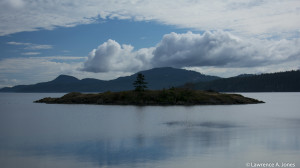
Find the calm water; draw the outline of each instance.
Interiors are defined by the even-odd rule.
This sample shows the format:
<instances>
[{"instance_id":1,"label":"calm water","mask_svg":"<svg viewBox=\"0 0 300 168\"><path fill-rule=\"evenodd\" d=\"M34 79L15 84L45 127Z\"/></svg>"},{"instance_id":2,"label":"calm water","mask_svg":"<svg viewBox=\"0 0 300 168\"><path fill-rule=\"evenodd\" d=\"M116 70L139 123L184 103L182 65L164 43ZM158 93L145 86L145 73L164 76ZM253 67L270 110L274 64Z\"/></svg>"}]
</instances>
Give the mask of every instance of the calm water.
<instances>
[{"instance_id":1,"label":"calm water","mask_svg":"<svg viewBox=\"0 0 300 168\"><path fill-rule=\"evenodd\" d=\"M291 163L300 168L300 93L243 93L243 95L263 100L265 104L250 105L202 106L152 106L148 107L128 106L72 105L59 105L37 104L32 102L43 97L57 97L63 95L44 93L33 94L23 93L0 93L0 167L6 168L35 167L51 168L68 167L91 167L95 168L102 167L110 168L115 167L127 168L131 167L192 168L208 167L217 168L221 167L230 168L247 168L246 163Z\"/></svg>"}]
</instances>

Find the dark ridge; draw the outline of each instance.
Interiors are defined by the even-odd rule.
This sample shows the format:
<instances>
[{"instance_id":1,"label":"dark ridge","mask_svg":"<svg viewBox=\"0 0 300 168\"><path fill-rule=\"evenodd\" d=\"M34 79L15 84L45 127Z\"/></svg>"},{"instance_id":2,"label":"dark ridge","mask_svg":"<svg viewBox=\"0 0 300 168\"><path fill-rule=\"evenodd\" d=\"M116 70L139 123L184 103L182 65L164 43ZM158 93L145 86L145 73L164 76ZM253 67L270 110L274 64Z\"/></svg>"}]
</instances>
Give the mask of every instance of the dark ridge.
<instances>
[{"instance_id":1,"label":"dark ridge","mask_svg":"<svg viewBox=\"0 0 300 168\"><path fill-rule=\"evenodd\" d=\"M292 71L272 73L256 75L239 76L237 77L225 78L207 82L197 82L192 85L193 88L203 90L213 90L221 92L300 92L300 71L299 70L295 71Z\"/></svg>"},{"instance_id":2,"label":"dark ridge","mask_svg":"<svg viewBox=\"0 0 300 168\"><path fill-rule=\"evenodd\" d=\"M132 90L133 86L132 84L136 78L137 73L130 76L122 77L112 80L107 81L89 78L80 80L74 77L66 75L61 75L52 81L34 84L32 85L21 85L9 88L8 87L0 89L0 92L96 92L115 91L119 91ZM204 75L194 71L190 71L182 69L177 69L168 67L166 68L156 68L148 70L142 71L146 78L146 82L148 82L148 88L153 90L174 87L176 87L188 82L208 81L218 79L220 77Z\"/></svg>"}]
</instances>

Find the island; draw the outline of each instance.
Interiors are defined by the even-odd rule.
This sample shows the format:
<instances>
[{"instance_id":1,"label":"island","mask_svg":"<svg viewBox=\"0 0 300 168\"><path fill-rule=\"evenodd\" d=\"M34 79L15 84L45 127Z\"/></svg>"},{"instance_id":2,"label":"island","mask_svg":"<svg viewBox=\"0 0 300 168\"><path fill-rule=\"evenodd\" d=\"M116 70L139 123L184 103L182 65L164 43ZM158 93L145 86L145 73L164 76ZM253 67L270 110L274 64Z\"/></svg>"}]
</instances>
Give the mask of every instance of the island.
<instances>
[{"instance_id":1,"label":"island","mask_svg":"<svg viewBox=\"0 0 300 168\"><path fill-rule=\"evenodd\" d=\"M60 104L87 104L110 105L220 105L243 104L251 104L264 103L264 102L252 98L248 98L238 94L229 94L221 93L210 90L206 91L186 89L184 88L169 88L171 89L155 90L145 90L139 91L135 90L127 91L115 92L91 93L86 93L72 92L65 95L59 98L54 98L48 97L35 101L37 103Z\"/></svg>"}]
</instances>

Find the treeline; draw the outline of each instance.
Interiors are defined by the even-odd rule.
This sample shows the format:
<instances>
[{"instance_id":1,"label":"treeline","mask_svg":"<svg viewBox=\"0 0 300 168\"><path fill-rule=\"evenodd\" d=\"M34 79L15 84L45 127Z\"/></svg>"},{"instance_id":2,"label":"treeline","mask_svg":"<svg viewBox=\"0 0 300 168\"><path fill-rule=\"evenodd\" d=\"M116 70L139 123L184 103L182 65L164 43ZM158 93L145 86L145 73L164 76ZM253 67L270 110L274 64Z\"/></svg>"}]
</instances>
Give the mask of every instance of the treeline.
<instances>
[{"instance_id":1,"label":"treeline","mask_svg":"<svg viewBox=\"0 0 300 168\"><path fill-rule=\"evenodd\" d=\"M300 71L298 70L296 71L292 71L272 73L267 74L253 75L244 76L227 78L220 79L208 82L200 82L186 85L194 89L205 90L212 90L224 92L300 92Z\"/></svg>"}]
</instances>

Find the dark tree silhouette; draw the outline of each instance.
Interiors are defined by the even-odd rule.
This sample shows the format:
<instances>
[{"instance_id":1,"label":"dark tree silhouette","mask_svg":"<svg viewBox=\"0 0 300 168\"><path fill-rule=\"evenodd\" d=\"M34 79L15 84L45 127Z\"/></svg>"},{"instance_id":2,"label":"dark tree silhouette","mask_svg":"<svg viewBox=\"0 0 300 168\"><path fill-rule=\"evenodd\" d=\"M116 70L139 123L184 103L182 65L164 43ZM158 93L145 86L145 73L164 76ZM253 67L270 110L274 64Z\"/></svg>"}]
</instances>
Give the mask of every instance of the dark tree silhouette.
<instances>
[{"instance_id":1,"label":"dark tree silhouette","mask_svg":"<svg viewBox=\"0 0 300 168\"><path fill-rule=\"evenodd\" d=\"M145 81L145 76L143 74L139 73L138 72L136 79L133 84L135 88L135 91L143 91L147 88L146 84L148 83L146 82Z\"/></svg>"}]
</instances>

